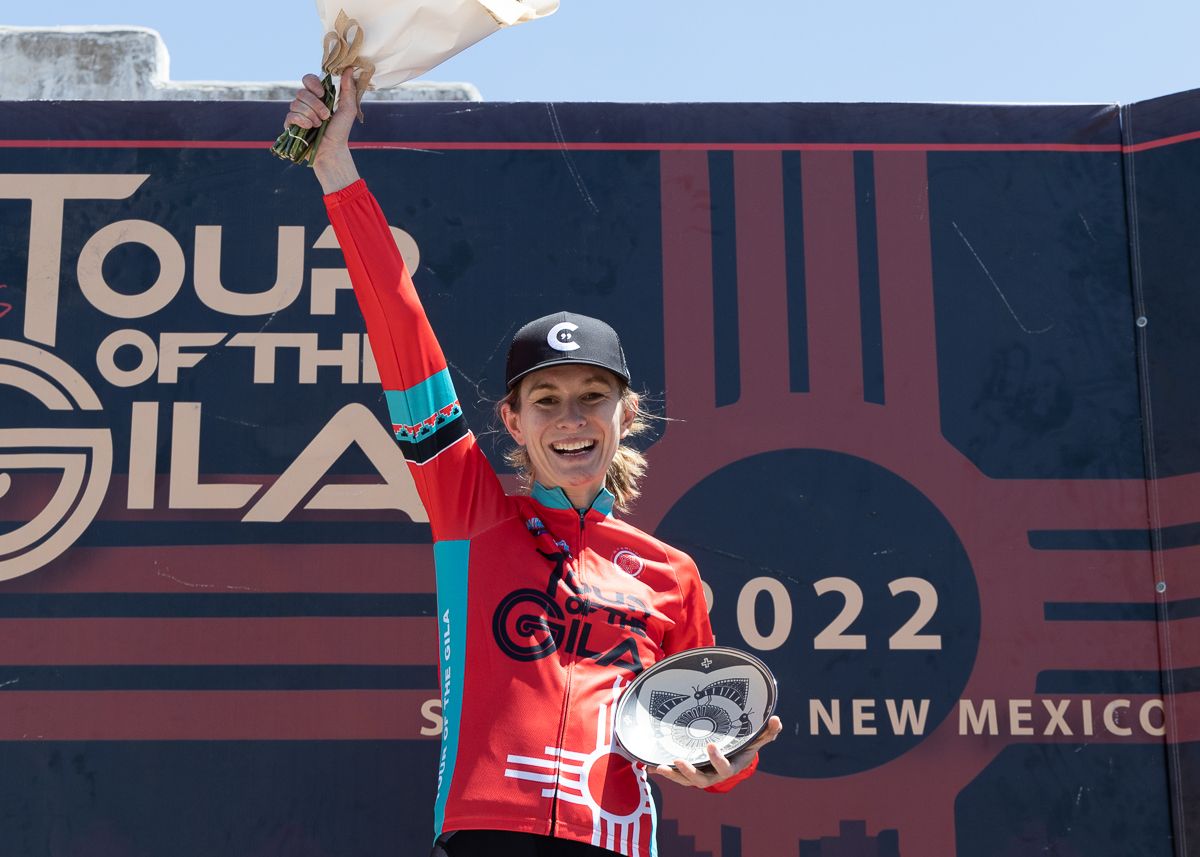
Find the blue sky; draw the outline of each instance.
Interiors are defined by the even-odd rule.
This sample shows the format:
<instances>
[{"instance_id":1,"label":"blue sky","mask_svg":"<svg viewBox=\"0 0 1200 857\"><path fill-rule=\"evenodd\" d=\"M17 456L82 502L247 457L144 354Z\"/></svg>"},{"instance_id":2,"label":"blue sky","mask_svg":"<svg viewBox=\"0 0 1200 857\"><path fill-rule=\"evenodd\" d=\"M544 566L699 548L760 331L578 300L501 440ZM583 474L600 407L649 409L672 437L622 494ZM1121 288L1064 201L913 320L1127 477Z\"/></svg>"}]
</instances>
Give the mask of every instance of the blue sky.
<instances>
[{"instance_id":1,"label":"blue sky","mask_svg":"<svg viewBox=\"0 0 1200 857\"><path fill-rule=\"evenodd\" d=\"M563 0L563 7L552 17L498 34L430 73L429 80L470 80L488 100L619 101L870 101L1131 102L1200 86L1200 66L1195 45L1200 29L1200 3L1195 0L1144 0L1139 4L1101 0L1009 0L987 3L976 0L858 0L764 0L756 5L736 0ZM293 80L319 63L321 29L312 2L129 0L21 4L9 0L0 14L0 24L23 26L100 23L145 25L159 30L168 44L172 79Z\"/></svg>"}]
</instances>

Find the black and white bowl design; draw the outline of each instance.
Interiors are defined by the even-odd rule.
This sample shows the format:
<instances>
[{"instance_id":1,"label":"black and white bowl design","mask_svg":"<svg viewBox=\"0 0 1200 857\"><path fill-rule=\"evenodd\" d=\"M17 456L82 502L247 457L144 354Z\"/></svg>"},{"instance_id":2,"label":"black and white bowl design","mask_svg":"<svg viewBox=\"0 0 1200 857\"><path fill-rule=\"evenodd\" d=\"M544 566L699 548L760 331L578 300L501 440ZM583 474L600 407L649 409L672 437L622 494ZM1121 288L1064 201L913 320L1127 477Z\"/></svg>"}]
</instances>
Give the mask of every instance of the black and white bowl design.
<instances>
[{"instance_id":1,"label":"black and white bowl design","mask_svg":"<svg viewBox=\"0 0 1200 857\"><path fill-rule=\"evenodd\" d=\"M649 765L670 765L679 758L700 768L711 767L705 747L712 742L727 758L753 741L764 729L777 701L777 684L768 667L756 657L729 647L707 647L690 650L668 657L644 671L628 686L617 705L616 738L625 755Z\"/></svg>"}]
</instances>

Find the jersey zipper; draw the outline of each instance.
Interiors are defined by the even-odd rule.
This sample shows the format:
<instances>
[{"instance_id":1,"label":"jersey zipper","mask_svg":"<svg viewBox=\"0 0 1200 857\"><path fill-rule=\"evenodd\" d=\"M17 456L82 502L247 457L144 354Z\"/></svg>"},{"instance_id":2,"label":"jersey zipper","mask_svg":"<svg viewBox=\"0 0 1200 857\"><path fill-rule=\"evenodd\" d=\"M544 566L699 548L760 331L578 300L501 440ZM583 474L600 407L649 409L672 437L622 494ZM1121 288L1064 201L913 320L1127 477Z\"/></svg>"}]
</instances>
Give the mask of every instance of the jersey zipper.
<instances>
[{"instance_id":1,"label":"jersey zipper","mask_svg":"<svg viewBox=\"0 0 1200 857\"><path fill-rule=\"evenodd\" d=\"M562 753L570 707L571 685L575 656L568 653L566 655L563 705L560 715L560 724L557 744L559 748L559 767L556 772L555 791L551 806L550 823L550 836L557 836L559 798L558 792L561 773ZM586 510L577 510L579 515L579 540L575 558L576 563L575 578L582 582L583 561L585 533Z\"/></svg>"}]
</instances>

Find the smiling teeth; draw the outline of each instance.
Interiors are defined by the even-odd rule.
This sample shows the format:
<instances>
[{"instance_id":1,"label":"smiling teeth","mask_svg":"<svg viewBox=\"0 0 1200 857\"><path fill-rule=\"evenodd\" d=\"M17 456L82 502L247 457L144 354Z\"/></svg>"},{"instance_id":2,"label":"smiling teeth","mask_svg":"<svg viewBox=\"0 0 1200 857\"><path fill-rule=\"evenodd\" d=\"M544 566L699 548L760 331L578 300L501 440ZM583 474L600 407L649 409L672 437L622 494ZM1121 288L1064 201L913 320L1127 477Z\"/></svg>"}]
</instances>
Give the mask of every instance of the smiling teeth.
<instances>
[{"instance_id":1,"label":"smiling teeth","mask_svg":"<svg viewBox=\"0 0 1200 857\"><path fill-rule=\"evenodd\" d=\"M554 450L564 452L574 452L590 448L594 445L594 441L580 441L578 442L556 443L551 445Z\"/></svg>"}]
</instances>

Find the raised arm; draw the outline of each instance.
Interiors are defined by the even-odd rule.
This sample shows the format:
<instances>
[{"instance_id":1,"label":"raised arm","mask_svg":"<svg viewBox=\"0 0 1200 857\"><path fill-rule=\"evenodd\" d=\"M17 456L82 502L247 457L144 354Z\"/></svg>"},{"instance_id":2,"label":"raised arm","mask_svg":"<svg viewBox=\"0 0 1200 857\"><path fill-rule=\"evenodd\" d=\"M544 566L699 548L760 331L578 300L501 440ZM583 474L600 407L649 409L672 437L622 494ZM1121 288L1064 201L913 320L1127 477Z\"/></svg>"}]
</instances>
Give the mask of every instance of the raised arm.
<instances>
[{"instance_id":1,"label":"raised arm","mask_svg":"<svg viewBox=\"0 0 1200 857\"><path fill-rule=\"evenodd\" d=\"M315 174L325 194L331 194L352 184L360 179L348 145L349 136L356 113L351 109L338 109L327 127L313 164ZM303 86L289 106L284 125L295 124L303 128L313 128L332 114L322 101L323 89L320 79L314 74L304 75ZM340 78L339 97L348 104L357 101L357 92L353 69L346 69Z\"/></svg>"},{"instance_id":2,"label":"raised arm","mask_svg":"<svg viewBox=\"0 0 1200 857\"><path fill-rule=\"evenodd\" d=\"M466 424L446 362L380 207L359 177L348 147L348 134L355 115L354 82L349 72L342 75L339 107L334 112L313 165L325 194L325 203L343 252L384 389L394 431L429 516L435 541L465 539L495 522L508 509L501 485ZM311 74L290 106L287 121L307 128L329 114L319 97L320 82Z\"/></svg>"}]
</instances>

